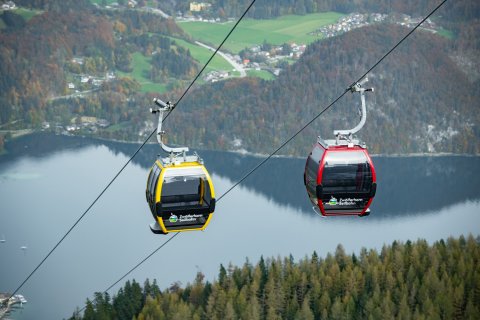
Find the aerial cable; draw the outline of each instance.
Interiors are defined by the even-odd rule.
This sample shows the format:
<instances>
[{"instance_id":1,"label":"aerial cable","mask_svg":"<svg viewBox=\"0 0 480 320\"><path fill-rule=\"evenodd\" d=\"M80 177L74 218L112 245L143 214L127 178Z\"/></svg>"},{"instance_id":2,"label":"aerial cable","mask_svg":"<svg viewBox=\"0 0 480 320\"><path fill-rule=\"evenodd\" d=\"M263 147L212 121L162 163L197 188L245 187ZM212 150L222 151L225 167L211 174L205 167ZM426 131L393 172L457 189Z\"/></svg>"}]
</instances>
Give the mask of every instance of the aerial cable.
<instances>
[{"instance_id":1,"label":"aerial cable","mask_svg":"<svg viewBox=\"0 0 480 320\"><path fill-rule=\"evenodd\" d=\"M311 120L307 123L292 136L284 142L276 149L271 153L263 160L260 162L252 169L233 185L223 194L219 197L217 201L221 200L225 196L252 174L270 159L279 151L299 134L312 123L329 109L345 95L349 91L346 90L318 114Z\"/></svg>"},{"instance_id":2,"label":"aerial cable","mask_svg":"<svg viewBox=\"0 0 480 320\"><path fill-rule=\"evenodd\" d=\"M173 235L161 245L146 257L135 266L131 269L125 274L120 278L112 284L106 289L105 288L104 293L106 293L107 292L122 280L126 277L138 267L142 264L157 252L161 249L169 242L175 238L176 236L180 234L181 233L176 233Z\"/></svg>"},{"instance_id":3,"label":"aerial cable","mask_svg":"<svg viewBox=\"0 0 480 320\"><path fill-rule=\"evenodd\" d=\"M392 48L355 82L351 86L346 89L332 102L311 120L307 123L292 136L283 143L266 158L259 163L232 186L218 198L217 202L221 200L225 196L240 184L270 159L280 150L317 119L341 99L352 87L363 79L389 55L408 37L424 22L444 4L448 0L444 0L423 19ZM179 233L176 233L156 249L119 279L106 289L103 293L107 293L110 289L127 276L162 248ZM84 310L86 308L84 307L78 311Z\"/></svg>"},{"instance_id":4,"label":"aerial cable","mask_svg":"<svg viewBox=\"0 0 480 320\"><path fill-rule=\"evenodd\" d=\"M130 158L110 181L107 185L84 212L69 229L56 244L49 252L34 269L9 297L9 299L15 295L18 291L33 275L50 256L84 217L97 202L111 185L123 171L148 141L152 136L155 132L154 130L135 152Z\"/></svg>"},{"instance_id":5,"label":"aerial cable","mask_svg":"<svg viewBox=\"0 0 480 320\"><path fill-rule=\"evenodd\" d=\"M25 279L12 293L7 301L14 296L35 273L65 239L84 217L103 195L112 184L144 146L155 133L157 129L154 129L140 146L100 193L90 205L69 229L41 261ZM233 32L255 2L257 0L253 0L250 4L220 44L193 80L174 105L176 107L203 72L226 41ZM174 109L174 108L164 117L163 122L169 116Z\"/></svg>"},{"instance_id":6,"label":"aerial cable","mask_svg":"<svg viewBox=\"0 0 480 320\"><path fill-rule=\"evenodd\" d=\"M199 77L223 45L233 32L244 17L248 12L255 2L257 0L253 0L243 13L229 32L211 56L204 66L197 75L192 82L183 93L175 104L176 106L181 101L189 90L193 85L194 83ZM164 119L165 120L166 116Z\"/></svg>"}]
</instances>

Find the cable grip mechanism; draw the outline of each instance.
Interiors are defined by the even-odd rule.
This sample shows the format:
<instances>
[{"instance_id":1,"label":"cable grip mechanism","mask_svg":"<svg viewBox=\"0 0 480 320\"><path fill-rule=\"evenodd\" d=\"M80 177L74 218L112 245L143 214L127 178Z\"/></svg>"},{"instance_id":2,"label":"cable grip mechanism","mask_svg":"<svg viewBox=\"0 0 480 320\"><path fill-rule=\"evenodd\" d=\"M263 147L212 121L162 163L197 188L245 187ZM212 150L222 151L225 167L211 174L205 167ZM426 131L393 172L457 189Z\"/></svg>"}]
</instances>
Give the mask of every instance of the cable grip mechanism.
<instances>
[{"instance_id":1,"label":"cable grip mechanism","mask_svg":"<svg viewBox=\"0 0 480 320\"><path fill-rule=\"evenodd\" d=\"M366 105L364 92L372 92L375 90L372 88L363 88L363 85L368 82L368 78L367 77L351 85L347 90L353 93L359 92L361 96L361 119L357 126L351 129L341 130L334 130L334 134L338 143L341 140L346 140L350 141L353 140L353 135L359 131L364 125L366 121Z\"/></svg>"}]
</instances>

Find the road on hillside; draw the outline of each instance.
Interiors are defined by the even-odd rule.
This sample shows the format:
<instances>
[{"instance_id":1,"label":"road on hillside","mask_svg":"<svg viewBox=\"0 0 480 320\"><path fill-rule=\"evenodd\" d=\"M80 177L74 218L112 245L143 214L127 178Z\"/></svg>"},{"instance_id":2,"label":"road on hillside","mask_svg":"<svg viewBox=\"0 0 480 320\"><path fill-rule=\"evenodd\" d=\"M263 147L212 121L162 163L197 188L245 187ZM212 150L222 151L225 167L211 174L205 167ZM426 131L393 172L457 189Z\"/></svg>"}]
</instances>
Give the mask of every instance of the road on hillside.
<instances>
[{"instance_id":1,"label":"road on hillside","mask_svg":"<svg viewBox=\"0 0 480 320\"><path fill-rule=\"evenodd\" d=\"M218 51L217 53L230 63L234 68L236 70L239 72L240 72L240 77L244 77L247 75L245 70L242 65L239 64L235 62L231 55L223 53L224 52ZM196 44L203 47L215 52L216 49L200 42L199 41L195 41Z\"/></svg>"},{"instance_id":2,"label":"road on hillside","mask_svg":"<svg viewBox=\"0 0 480 320\"><path fill-rule=\"evenodd\" d=\"M164 18L169 19L170 17L170 16L160 9L156 8L148 7L144 7L139 9L141 11L147 12L151 12L158 15L162 16Z\"/></svg>"},{"instance_id":3,"label":"road on hillside","mask_svg":"<svg viewBox=\"0 0 480 320\"><path fill-rule=\"evenodd\" d=\"M86 94L92 93L100 90L100 88L95 88L89 90L76 92L68 95L58 96L50 97L49 100L52 101L60 99L67 99L77 97L82 97Z\"/></svg>"}]
</instances>

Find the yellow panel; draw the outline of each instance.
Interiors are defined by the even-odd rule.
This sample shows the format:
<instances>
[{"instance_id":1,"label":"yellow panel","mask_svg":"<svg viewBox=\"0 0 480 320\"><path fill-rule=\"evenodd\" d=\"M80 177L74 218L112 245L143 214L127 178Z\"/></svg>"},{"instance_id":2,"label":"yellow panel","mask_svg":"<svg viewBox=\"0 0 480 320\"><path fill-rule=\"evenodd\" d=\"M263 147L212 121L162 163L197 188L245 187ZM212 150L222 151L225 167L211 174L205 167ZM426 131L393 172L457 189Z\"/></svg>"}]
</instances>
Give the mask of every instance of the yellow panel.
<instances>
[{"instance_id":1,"label":"yellow panel","mask_svg":"<svg viewBox=\"0 0 480 320\"><path fill-rule=\"evenodd\" d=\"M204 166L197 162L183 162L179 164L168 164L164 166L167 168L174 168L191 167L199 167L199 166L203 167Z\"/></svg>"},{"instance_id":2,"label":"yellow panel","mask_svg":"<svg viewBox=\"0 0 480 320\"><path fill-rule=\"evenodd\" d=\"M201 166L207 178L208 183L210 187L211 193L211 198L214 199L215 197L215 193L213 183L211 178L208 172L204 166L203 165Z\"/></svg>"},{"instance_id":3,"label":"yellow panel","mask_svg":"<svg viewBox=\"0 0 480 320\"><path fill-rule=\"evenodd\" d=\"M161 197L160 198L164 179L164 176L166 171L159 161L157 159L157 164L161 169L161 170L156 187L155 198L155 209L157 203L160 203ZM161 228L163 232L167 233L168 232L164 225L163 220L162 218L157 216L157 221Z\"/></svg>"},{"instance_id":4,"label":"yellow panel","mask_svg":"<svg viewBox=\"0 0 480 320\"><path fill-rule=\"evenodd\" d=\"M208 172L204 166L202 164L202 168L207 178L207 181L209 185L211 194L211 199L215 199L215 192L212 180ZM213 215L213 212L210 212L210 213L207 220L201 230L205 230L209 223Z\"/></svg>"},{"instance_id":5,"label":"yellow panel","mask_svg":"<svg viewBox=\"0 0 480 320\"><path fill-rule=\"evenodd\" d=\"M212 211L209 215L207 220L204 225L201 229L201 230L205 230L208 225L209 224L211 219L213 215L213 213Z\"/></svg>"},{"instance_id":6,"label":"yellow panel","mask_svg":"<svg viewBox=\"0 0 480 320\"><path fill-rule=\"evenodd\" d=\"M162 163L160 162L162 161L156 160L156 162L155 162L161 170L162 169L164 168L164 167Z\"/></svg>"}]
</instances>

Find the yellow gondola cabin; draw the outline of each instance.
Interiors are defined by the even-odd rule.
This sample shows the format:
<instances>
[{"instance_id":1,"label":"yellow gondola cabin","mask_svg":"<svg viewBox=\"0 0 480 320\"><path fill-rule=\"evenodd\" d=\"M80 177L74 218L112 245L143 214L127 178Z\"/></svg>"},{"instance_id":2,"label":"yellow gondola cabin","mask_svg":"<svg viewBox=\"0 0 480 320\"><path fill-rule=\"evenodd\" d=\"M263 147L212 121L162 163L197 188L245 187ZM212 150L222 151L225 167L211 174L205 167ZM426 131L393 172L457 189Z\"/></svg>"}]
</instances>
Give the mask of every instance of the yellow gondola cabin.
<instances>
[{"instance_id":1,"label":"yellow gondola cabin","mask_svg":"<svg viewBox=\"0 0 480 320\"><path fill-rule=\"evenodd\" d=\"M212 180L201 159L197 154L187 156L188 147L171 148L163 144L161 127L163 119L163 112L172 110L174 106L156 99L154 101L161 109L151 110L152 113L159 113L159 122L157 130L157 139L162 149L169 153L169 157L157 160L153 165L149 174L146 187L146 198L155 222L150 225L150 229L157 234L165 234L172 232L204 230L210 221L215 208L215 194Z\"/></svg>"}]
</instances>

